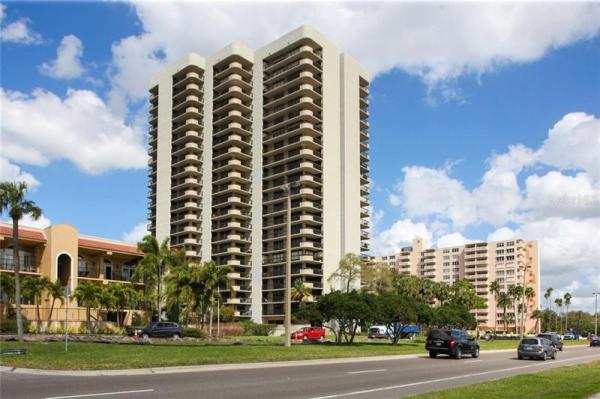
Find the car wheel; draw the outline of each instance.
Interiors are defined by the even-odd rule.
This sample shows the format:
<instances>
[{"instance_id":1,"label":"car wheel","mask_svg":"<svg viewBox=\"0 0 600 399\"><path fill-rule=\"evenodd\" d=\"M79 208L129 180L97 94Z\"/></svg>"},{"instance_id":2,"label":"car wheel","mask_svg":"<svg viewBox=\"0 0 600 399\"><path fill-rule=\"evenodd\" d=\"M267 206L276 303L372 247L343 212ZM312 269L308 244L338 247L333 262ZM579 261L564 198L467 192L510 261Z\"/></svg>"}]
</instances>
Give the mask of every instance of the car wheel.
<instances>
[{"instance_id":1,"label":"car wheel","mask_svg":"<svg viewBox=\"0 0 600 399\"><path fill-rule=\"evenodd\" d=\"M519 360L523 360L525 358L523 356L519 354L518 357Z\"/></svg>"},{"instance_id":2,"label":"car wheel","mask_svg":"<svg viewBox=\"0 0 600 399\"><path fill-rule=\"evenodd\" d=\"M143 339L148 339L149 337L150 336L146 333L142 334L142 336Z\"/></svg>"},{"instance_id":3,"label":"car wheel","mask_svg":"<svg viewBox=\"0 0 600 399\"><path fill-rule=\"evenodd\" d=\"M551 358L554 360L556 360L556 356L557 354L555 350Z\"/></svg>"},{"instance_id":4,"label":"car wheel","mask_svg":"<svg viewBox=\"0 0 600 399\"><path fill-rule=\"evenodd\" d=\"M478 358L480 353L479 354L480 350L479 347L475 347L473 351L472 356L474 358Z\"/></svg>"},{"instance_id":5,"label":"car wheel","mask_svg":"<svg viewBox=\"0 0 600 399\"><path fill-rule=\"evenodd\" d=\"M455 356L453 356L457 359L461 359L462 357L462 350L459 346L456 350Z\"/></svg>"},{"instance_id":6,"label":"car wheel","mask_svg":"<svg viewBox=\"0 0 600 399\"><path fill-rule=\"evenodd\" d=\"M561 351L563 350L563 346L561 346L558 348L560 352Z\"/></svg>"},{"instance_id":7,"label":"car wheel","mask_svg":"<svg viewBox=\"0 0 600 399\"><path fill-rule=\"evenodd\" d=\"M436 358L438 354L436 351L429 351L429 357L432 358Z\"/></svg>"},{"instance_id":8,"label":"car wheel","mask_svg":"<svg viewBox=\"0 0 600 399\"><path fill-rule=\"evenodd\" d=\"M547 359L547 352L544 352L542 358L543 361L546 361Z\"/></svg>"}]
</instances>

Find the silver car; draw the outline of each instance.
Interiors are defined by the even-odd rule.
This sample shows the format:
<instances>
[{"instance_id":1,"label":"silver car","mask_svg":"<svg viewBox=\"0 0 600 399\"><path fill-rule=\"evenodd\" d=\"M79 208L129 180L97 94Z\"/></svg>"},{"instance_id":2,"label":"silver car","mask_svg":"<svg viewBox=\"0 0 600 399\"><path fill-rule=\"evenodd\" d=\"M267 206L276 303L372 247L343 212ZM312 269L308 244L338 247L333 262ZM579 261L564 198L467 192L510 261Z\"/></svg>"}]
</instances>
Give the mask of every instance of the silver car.
<instances>
[{"instance_id":1,"label":"silver car","mask_svg":"<svg viewBox=\"0 0 600 399\"><path fill-rule=\"evenodd\" d=\"M518 359L522 359L526 358L533 359L540 359L545 361L549 358L556 359L556 354L557 350L548 339L536 337L528 337L522 339L518 347Z\"/></svg>"}]
</instances>

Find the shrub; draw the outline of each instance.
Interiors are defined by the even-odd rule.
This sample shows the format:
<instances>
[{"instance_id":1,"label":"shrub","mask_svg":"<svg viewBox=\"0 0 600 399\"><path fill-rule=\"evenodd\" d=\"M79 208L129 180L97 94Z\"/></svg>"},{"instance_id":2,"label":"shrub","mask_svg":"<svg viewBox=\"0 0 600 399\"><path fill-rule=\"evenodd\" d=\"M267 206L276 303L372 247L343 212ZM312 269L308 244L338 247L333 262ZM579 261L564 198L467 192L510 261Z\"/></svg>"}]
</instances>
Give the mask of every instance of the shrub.
<instances>
[{"instance_id":1,"label":"shrub","mask_svg":"<svg viewBox=\"0 0 600 399\"><path fill-rule=\"evenodd\" d=\"M274 331L276 327L274 324L261 324L255 323L251 321L242 321L243 329L243 334L246 335L263 336L267 336L271 335Z\"/></svg>"},{"instance_id":2,"label":"shrub","mask_svg":"<svg viewBox=\"0 0 600 399\"><path fill-rule=\"evenodd\" d=\"M189 328L184 328L184 334L186 337L199 338L204 338L207 336L207 332L205 330L196 328L188 327Z\"/></svg>"},{"instance_id":3,"label":"shrub","mask_svg":"<svg viewBox=\"0 0 600 399\"><path fill-rule=\"evenodd\" d=\"M17 332L17 327L16 320L14 319L3 319L0 323L0 332L5 333L16 334ZM23 329L24 331L28 331L30 323L26 320L24 318L23 323Z\"/></svg>"},{"instance_id":4,"label":"shrub","mask_svg":"<svg viewBox=\"0 0 600 399\"><path fill-rule=\"evenodd\" d=\"M46 332L49 334L64 334L64 330L63 326L59 325L60 326L50 326L47 330Z\"/></svg>"},{"instance_id":5,"label":"shrub","mask_svg":"<svg viewBox=\"0 0 600 399\"><path fill-rule=\"evenodd\" d=\"M81 334L88 334L90 333L89 329L85 324L81 324L78 329L78 333Z\"/></svg>"},{"instance_id":6,"label":"shrub","mask_svg":"<svg viewBox=\"0 0 600 399\"><path fill-rule=\"evenodd\" d=\"M40 330L37 324L32 324L29 324L26 329L26 332L32 334L39 334L40 332Z\"/></svg>"}]
</instances>

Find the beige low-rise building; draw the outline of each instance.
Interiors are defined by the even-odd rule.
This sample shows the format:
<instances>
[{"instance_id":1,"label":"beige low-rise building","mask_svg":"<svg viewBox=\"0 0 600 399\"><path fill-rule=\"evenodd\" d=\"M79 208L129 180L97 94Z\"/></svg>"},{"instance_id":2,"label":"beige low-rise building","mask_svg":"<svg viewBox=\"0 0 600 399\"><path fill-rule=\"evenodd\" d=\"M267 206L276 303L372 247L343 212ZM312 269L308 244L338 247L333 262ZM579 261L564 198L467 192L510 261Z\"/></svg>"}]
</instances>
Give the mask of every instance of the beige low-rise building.
<instances>
[{"instance_id":1,"label":"beige low-rise building","mask_svg":"<svg viewBox=\"0 0 600 399\"><path fill-rule=\"evenodd\" d=\"M130 284L141 291L145 286L133 279L134 272L142 255L134 244L90 236L80 235L76 228L67 224L56 224L43 229L19 227L20 273L22 279L29 277L36 278L44 276L53 282L58 281L73 294L81 281L91 281L100 284ZM72 295L70 300L62 305L58 300L52 312L52 324L63 323L67 320L69 327L77 328L82 323L86 321L86 309L78 305L76 300ZM0 222L0 273L13 274L15 265L13 254L12 225ZM115 324L118 316L121 325L131 324L133 315L137 313L142 320L148 317L147 312L141 309L125 309L117 315L114 311L102 312L101 319L110 325ZM23 297L22 313L28 321L36 320L36 305L33 298ZM40 306L41 320L47 321L51 306L51 298L44 294ZM8 305L10 314L14 315L14 304L6 304L6 296L1 295L3 316ZM98 311L92 310L93 320L98 318ZM68 304L68 314L64 314Z\"/></svg>"},{"instance_id":2,"label":"beige low-rise building","mask_svg":"<svg viewBox=\"0 0 600 399\"><path fill-rule=\"evenodd\" d=\"M536 329L538 325L531 317L532 312L540 307L540 264L538 241L527 241L519 239L491 242L475 242L464 245L442 248L431 248L424 239L413 239L412 246L402 248L398 253L371 257L370 261L374 263L382 263L394 268L399 272L450 284L460 279L468 279L473 285L478 295L487 300L487 307L473 311L478 323L478 328L484 330L504 330L504 310L496 305L495 295L490 290L490 285L494 280L499 283L501 291L505 292L513 285L520 285L533 288L536 295L527 305L525 328L528 332ZM507 310L508 330L515 331L515 317L516 305Z\"/></svg>"}]
</instances>

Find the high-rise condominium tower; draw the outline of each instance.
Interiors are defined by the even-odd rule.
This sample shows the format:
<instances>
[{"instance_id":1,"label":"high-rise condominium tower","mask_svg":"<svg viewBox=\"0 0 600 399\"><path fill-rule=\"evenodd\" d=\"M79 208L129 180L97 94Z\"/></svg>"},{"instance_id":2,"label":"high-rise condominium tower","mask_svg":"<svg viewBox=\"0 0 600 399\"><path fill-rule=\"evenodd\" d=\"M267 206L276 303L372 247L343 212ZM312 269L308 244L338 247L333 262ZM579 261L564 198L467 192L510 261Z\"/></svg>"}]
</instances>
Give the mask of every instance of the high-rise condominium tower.
<instances>
[{"instance_id":1,"label":"high-rise condominium tower","mask_svg":"<svg viewBox=\"0 0 600 399\"><path fill-rule=\"evenodd\" d=\"M286 258L287 194L283 186L291 183L291 245L292 281L301 280L313 292L305 301L314 300L331 288L328 279L345 253L362 253L368 250L368 72L311 27L304 26L255 51L237 43L231 44L215 54L205 57L191 53L169 66L153 78L150 85L150 157L149 208L150 230L159 240L169 236L172 247L184 249L187 256L197 262L213 260L219 265L232 267L229 277L231 288L224 296L225 303L234 306L236 318L251 317L257 321L282 321L284 313L284 278Z\"/></svg>"}]
</instances>

